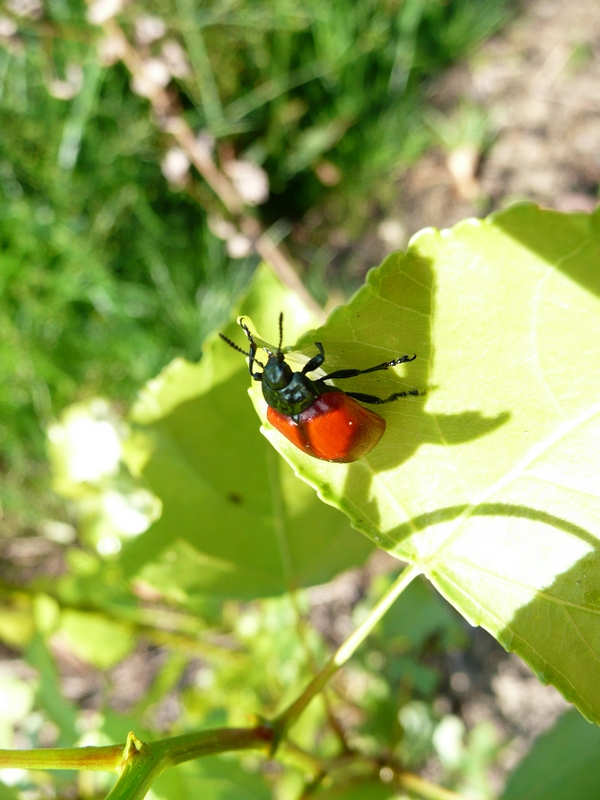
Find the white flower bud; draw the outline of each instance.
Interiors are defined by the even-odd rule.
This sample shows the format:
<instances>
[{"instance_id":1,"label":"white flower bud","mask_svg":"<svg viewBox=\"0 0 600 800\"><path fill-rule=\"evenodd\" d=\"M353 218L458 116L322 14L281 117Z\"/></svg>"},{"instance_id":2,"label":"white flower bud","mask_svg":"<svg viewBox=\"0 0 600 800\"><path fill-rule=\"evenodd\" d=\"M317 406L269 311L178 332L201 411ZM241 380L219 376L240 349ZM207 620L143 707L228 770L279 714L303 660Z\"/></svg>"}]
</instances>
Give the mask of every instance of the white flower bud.
<instances>
[{"instance_id":1,"label":"white flower bud","mask_svg":"<svg viewBox=\"0 0 600 800\"><path fill-rule=\"evenodd\" d=\"M161 49L161 57L173 77L181 79L185 79L191 75L191 70L187 58L186 53L178 42L174 40L168 40L163 45Z\"/></svg>"},{"instance_id":2,"label":"white flower bud","mask_svg":"<svg viewBox=\"0 0 600 800\"><path fill-rule=\"evenodd\" d=\"M224 172L229 176L238 192L247 205L258 205L263 203L268 199L269 193L269 186L267 173L262 168L250 161L236 160L231 160L224 163L223 168Z\"/></svg>"},{"instance_id":3,"label":"white flower bud","mask_svg":"<svg viewBox=\"0 0 600 800\"><path fill-rule=\"evenodd\" d=\"M166 23L159 17L148 15L144 15L136 19L134 29L134 37L137 44L144 46L148 45L164 36L167 29Z\"/></svg>"},{"instance_id":4,"label":"white flower bud","mask_svg":"<svg viewBox=\"0 0 600 800\"><path fill-rule=\"evenodd\" d=\"M87 19L91 24L100 25L113 17L121 11L123 4L123 0L94 0L89 7L87 14Z\"/></svg>"},{"instance_id":5,"label":"white flower bud","mask_svg":"<svg viewBox=\"0 0 600 800\"><path fill-rule=\"evenodd\" d=\"M227 240L226 247L226 253L232 258L244 258L252 251L252 243L250 239L242 234L236 234L231 238Z\"/></svg>"},{"instance_id":6,"label":"white flower bud","mask_svg":"<svg viewBox=\"0 0 600 800\"><path fill-rule=\"evenodd\" d=\"M132 90L137 94L144 97L150 97L158 90L163 88L169 83L171 76L169 71L165 64L159 59L149 59L143 62L141 73L133 77L132 84Z\"/></svg>"},{"instance_id":7,"label":"white flower bud","mask_svg":"<svg viewBox=\"0 0 600 800\"><path fill-rule=\"evenodd\" d=\"M184 151L178 147L172 147L166 154L162 162L161 167L164 176L170 183L179 186L184 186L189 176L190 161Z\"/></svg>"}]
</instances>

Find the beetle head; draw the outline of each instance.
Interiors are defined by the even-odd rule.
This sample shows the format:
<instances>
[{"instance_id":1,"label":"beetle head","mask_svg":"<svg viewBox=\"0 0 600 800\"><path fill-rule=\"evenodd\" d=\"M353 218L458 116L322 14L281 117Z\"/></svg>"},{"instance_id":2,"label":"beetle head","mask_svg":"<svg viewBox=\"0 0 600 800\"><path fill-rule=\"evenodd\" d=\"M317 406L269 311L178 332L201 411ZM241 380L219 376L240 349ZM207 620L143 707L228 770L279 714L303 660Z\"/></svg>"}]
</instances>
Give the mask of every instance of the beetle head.
<instances>
[{"instance_id":1,"label":"beetle head","mask_svg":"<svg viewBox=\"0 0 600 800\"><path fill-rule=\"evenodd\" d=\"M219 334L222 339L234 349L251 359L251 373L253 361L264 369L260 379L270 388L277 391L288 386L294 374L292 369L285 361L282 349L283 331L283 313L279 314L279 342L275 352L263 346L262 349L269 355L266 365L255 359L257 345L249 328L241 318L239 322L250 344L250 349L248 353L223 334Z\"/></svg>"},{"instance_id":2,"label":"beetle head","mask_svg":"<svg viewBox=\"0 0 600 800\"><path fill-rule=\"evenodd\" d=\"M283 331L283 312L280 312L279 319L279 342L276 351L272 351L265 347L263 347L268 356L267 364L263 368L263 382L267 384L271 389L278 390L283 389L290 384L293 374L293 370L285 361L282 349ZM253 340L250 332L246 327L242 325L251 344Z\"/></svg>"}]
</instances>

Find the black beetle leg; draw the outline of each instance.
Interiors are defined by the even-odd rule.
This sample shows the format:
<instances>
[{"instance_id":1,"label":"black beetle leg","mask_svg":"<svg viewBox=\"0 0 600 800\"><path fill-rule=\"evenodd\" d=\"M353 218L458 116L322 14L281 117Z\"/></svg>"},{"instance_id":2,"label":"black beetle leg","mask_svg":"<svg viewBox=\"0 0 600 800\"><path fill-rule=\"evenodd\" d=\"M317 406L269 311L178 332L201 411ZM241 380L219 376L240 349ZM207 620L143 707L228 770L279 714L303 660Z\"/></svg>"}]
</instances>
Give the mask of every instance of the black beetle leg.
<instances>
[{"instance_id":1,"label":"black beetle leg","mask_svg":"<svg viewBox=\"0 0 600 800\"><path fill-rule=\"evenodd\" d=\"M385 370L391 367L404 363L412 361L416 358L416 355L411 356L402 356L391 361L382 363L366 369L344 369L333 372L318 380L322 381L330 379L345 379L377 371Z\"/></svg>"},{"instance_id":2,"label":"black beetle leg","mask_svg":"<svg viewBox=\"0 0 600 800\"><path fill-rule=\"evenodd\" d=\"M386 398L380 398L376 396L361 393L349 392L344 392L349 396L361 402L369 404L383 404L394 401L394 400L411 396L422 396L424 393L417 389L394 393Z\"/></svg>"},{"instance_id":3,"label":"black beetle leg","mask_svg":"<svg viewBox=\"0 0 600 800\"><path fill-rule=\"evenodd\" d=\"M305 375L310 372L320 367L323 363L325 358L323 345L319 342L315 342L315 345L319 351L319 353L311 358L304 366L302 370L302 374Z\"/></svg>"},{"instance_id":4,"label":"black beetle leg","mask_svg":"<svg viewBox=\"0 0 600 800\"><path fill-rule=\"evenodd\" d=\"M249 372L252 378L256 381L262 381L263 373L254 371L254 364L256 363L264 369L264 365L256 359L257 346L253 339L250 339L249 358L248 364L249 368Z\"/></svg>"}]
</instances>

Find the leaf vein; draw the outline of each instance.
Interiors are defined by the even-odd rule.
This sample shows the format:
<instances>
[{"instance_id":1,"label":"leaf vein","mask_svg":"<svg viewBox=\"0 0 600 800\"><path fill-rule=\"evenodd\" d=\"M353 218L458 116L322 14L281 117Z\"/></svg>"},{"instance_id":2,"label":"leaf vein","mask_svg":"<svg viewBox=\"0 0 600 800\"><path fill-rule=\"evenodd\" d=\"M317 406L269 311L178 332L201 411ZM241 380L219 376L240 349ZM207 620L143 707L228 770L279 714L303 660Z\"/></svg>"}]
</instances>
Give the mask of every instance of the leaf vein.
<instances>
[{"instance_id":1,"label":"leaf vein","mask_svg":"<svg viewBox=\"0 0 600 800\"><path fill-rule=\"evenodd\" d=\"M531 328L531 347L532 351L535 355L535 363L536 369L540 383L544 386L551 399L564 419L565 411L548 381L541 362L539 342L539 317L540 297L543 287L546 282L555 271L555 267L546 270L541 278L538 282L535 292L532 305Z\"/></svg>"},{"instance_id":2,"label":"leaf vein","mask_svg":"<svg viewBox=\"0 0 600 800\"><path fill-rule=\"evenodd\" d=\"M595 493L586 489L582 489L565 484L542 475L530 472L523 473L533 479L564 490L575 493L584 495L586 497L590 497L594 499L600 499L600 493Z\"/></svg>"},{"instance_id":3,"label":"leaf vein","mask_svg":"<svg viewBox=\"0 0 600 800\"><path fill-rule=\"evenodd\" d=\"M422 317L426 319L430 319L431 315L428 313L419 311L413 308L403 306L388 299L378 295L377 299L386 304L391 306L395 309L408 312Z\"/></svg>"},{"instance_id":4,"label":"leaf vein","mask_svg":"<svg viewBox=\"0 0 600 800\"><path fill-rule=\"evenodd\" d=\"M573 618L567 607L565 606L564 611L568 619L579 636L582 642L586 645L593 657L596 662L600 665L600 656L596 652L579 627Z\"/></svg>"},{"instance_id":5,"label":"leaf vein","mask_svg":"<svg viewBox=\"0 0 600 800\"><path fill-rule=\"evenodd\" d=\"M593 405L571 420L565 423L539 443L535 444L518 463L493 485L484 490L469 504L451 527L446 538L439 546L437 552L441 552L449 547L460 532L460 528L476 511L481 504L487 501L504 488L525 474L526 469L543 455L553 446L579 427L600 414L600 402Z\"/></svg>"},{"instance_id":6,"label":"leaf vein","mask_svg":"<svg viewBox=\"0 0 600 800\"><path fill-rule=\"evenodd\" d=\"M398 269L397 274L402 276L411 281L418 286L431 292L431 286L423 283L415 278L414 276L404 270Z\"/></svg>"},{"instance_id":7,"label":"leaf vein","mask_svg":"<svg viewBox=\"0 0 600 800\"><path fill-rule=\"evenodd\" d=\"M550 603L553 603L560 607L571 608L598 616L600 616L600 609L595 609L570 601L559 598L542 590L502 576L475 564L467 562L457 558L451 559L446 558L442 564L445 566L452 564L466 571L486 576L497 583L516 590L532 597L536 596ZM443 576L447 577L445 571Z\"/></svg>"}]
</instances>

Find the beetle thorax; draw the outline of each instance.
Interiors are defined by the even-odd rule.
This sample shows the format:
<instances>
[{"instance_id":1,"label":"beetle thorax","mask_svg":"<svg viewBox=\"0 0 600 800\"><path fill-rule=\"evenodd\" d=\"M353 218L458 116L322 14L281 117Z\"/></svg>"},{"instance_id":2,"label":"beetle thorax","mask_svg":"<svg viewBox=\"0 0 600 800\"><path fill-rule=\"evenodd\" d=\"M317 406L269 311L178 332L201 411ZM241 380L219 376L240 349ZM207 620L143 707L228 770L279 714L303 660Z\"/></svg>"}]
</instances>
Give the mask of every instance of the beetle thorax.
<instances>
[{"instance_id":1,"label":"beetle thorax","mask_svg":"<svg viewBox=\"0 0 600 800\"><path fill-rule=\"evenodd\" d=\"M284 359L281 352L269 353L269 357L262 374L262 385L263 395L268 405L284 414L291 416L299 414L311 405L322 392L312 381L300 372L294 372Z\"/></svg>"}]
</instances>

